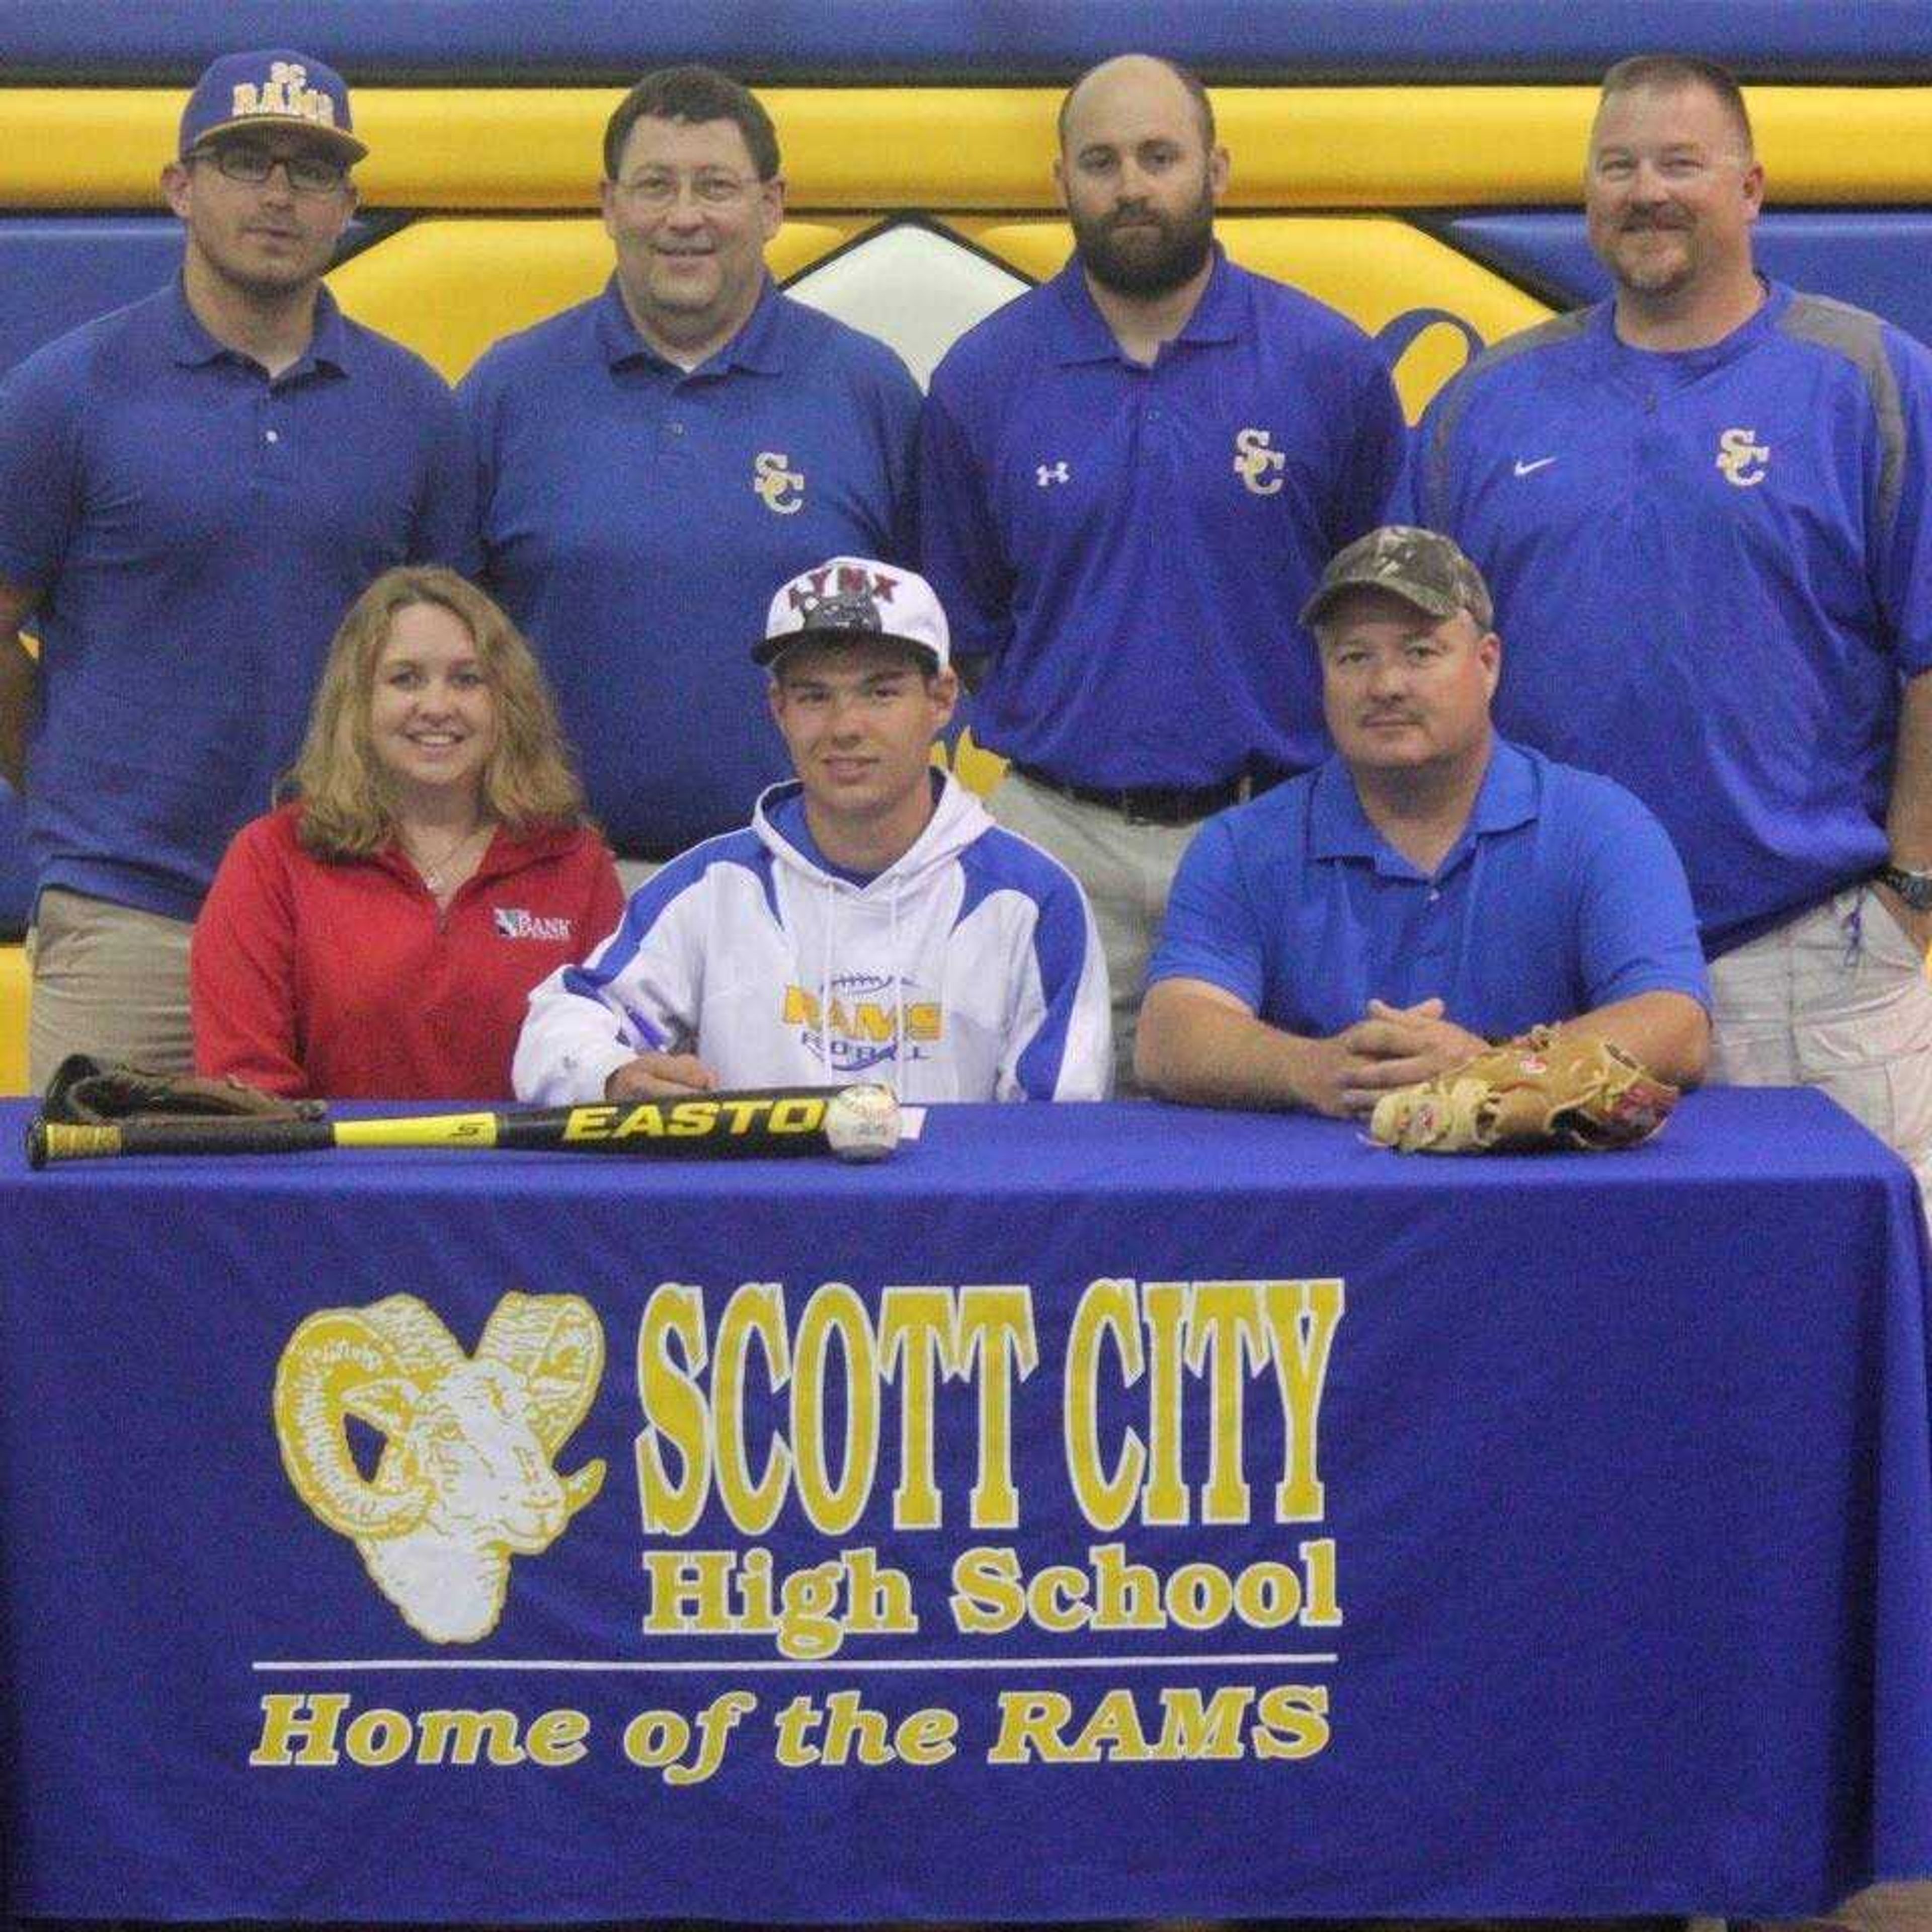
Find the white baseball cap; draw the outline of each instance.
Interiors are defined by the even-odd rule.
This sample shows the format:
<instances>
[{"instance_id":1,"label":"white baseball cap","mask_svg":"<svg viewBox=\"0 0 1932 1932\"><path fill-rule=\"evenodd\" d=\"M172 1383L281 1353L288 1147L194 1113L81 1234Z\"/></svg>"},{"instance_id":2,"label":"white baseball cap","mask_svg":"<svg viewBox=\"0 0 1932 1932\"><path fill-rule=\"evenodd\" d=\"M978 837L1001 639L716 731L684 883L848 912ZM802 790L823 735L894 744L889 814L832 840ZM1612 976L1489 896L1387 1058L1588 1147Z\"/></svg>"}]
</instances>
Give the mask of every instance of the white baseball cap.
<instances>
[{"instance_id":1,"label":"white baseball cap","mask_svg":"<svg viewBox=\"0 0 1932 1932\"><path fill-rule=\"evenodd\" d=\"M936 672L950 665L950 632L944 610L928 583L915 572L872 560L840 556L799 574L778 590L770 604L764 638L751 652L754 662L769 666L784 652L804 643L875 642L903 644L921 655Z\"/></svg>"}]
</instances>

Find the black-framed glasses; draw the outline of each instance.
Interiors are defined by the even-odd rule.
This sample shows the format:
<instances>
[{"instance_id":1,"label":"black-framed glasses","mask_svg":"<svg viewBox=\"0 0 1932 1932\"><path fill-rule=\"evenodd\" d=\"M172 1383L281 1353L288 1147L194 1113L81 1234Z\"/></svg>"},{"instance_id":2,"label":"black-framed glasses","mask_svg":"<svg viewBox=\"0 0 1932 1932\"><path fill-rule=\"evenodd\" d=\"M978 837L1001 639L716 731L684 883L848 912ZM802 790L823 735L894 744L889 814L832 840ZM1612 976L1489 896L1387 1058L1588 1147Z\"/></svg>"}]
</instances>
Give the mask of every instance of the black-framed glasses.
<instances>
[{"instance_id":1,"label":"black-framed glasses","mask_svg":"<svg viewBox=\"0 0 1932 1932\"><path fill-rule=\"evenodd\" d=\"M316 149L304 149L290 154L278 154L268 149L248 143L225 142L192 151L190 160L211 160L225 178L244 185L260 186L268 182L276 166L283 167L290 188L298 194L319 195L338 190L346 178L349 167L344 161Z\"/></svg>"}]
</instances>

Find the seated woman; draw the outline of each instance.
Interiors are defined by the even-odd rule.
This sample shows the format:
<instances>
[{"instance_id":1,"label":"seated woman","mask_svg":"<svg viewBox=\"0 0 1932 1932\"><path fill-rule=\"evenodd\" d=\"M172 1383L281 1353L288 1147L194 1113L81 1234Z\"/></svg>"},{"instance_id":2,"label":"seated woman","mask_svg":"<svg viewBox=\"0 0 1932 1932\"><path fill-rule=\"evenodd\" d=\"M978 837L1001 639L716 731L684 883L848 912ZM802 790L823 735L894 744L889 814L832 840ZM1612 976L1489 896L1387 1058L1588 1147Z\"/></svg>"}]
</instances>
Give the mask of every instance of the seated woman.
<instances>
[{"instance_id":1,"label":"seated woman","mask_svg":"<svg viewBox=\"0 0 1932 1932\"><path fill-rule=\"evenodd\" d=\"M510 1063L530 988L586 953L615 927L624 903L610 854L584 814L550 697L528 646L492 600L452 572L413 566L388 571L352 606L332 643L291 783L293 800L242 828L225 856L193 933L190 976L196 1068L289 1096L493 1099L511 1094Z\"/></svg>"}]
</instances>

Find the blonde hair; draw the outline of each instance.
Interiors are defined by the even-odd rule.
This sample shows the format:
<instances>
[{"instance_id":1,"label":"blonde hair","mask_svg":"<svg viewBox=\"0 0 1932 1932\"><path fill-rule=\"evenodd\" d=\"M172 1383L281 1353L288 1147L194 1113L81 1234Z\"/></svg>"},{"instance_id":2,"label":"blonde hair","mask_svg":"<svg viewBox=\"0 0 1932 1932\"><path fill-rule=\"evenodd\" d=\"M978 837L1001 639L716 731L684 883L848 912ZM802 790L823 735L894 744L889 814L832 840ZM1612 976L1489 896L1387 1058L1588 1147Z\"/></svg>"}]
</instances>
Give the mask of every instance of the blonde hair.
<instances>
[{"instance_id":1,"label":"blonde hair","mask_svg":"<svg viewBox=\"0 0 1932 1932\"><path fill-rule=\"evenodd\" d=\"M542 824L572 825L584 822L583 798L546 682L527 644L494 600L455 572L438 566L403 566L389 569L370 584L346 614L329 647L314 701L302 749L286 782L302 800L298 836L304 847L324 857L364 856L387 842L395 829L394 786L375 752L370 720L376 672L396 614L410 605L432 604L452 612L469 630L496 708L495 741L480 778L484 812L518 832Z\"/></svg>"}]
</instances>

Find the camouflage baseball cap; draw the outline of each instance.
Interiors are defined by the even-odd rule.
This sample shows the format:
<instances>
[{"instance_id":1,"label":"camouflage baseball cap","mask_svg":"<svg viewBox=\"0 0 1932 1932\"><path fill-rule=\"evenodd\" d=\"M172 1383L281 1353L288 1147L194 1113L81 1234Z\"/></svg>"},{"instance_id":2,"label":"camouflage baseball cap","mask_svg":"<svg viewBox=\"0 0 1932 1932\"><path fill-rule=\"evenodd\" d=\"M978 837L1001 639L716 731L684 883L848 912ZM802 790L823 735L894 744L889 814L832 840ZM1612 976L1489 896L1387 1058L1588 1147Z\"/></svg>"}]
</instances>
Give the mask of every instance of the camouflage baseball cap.
<instances>
[{"instance_id":1,"label":"camouflage baseball cap","mask_svg":"<svg viewBox=\"0 0 1932 1932\"><path fill-rule=\"evenodd\" d=\"M1373 530L1345 548L1330 560L1299 616L1304 626L1311 626L1337 597L1349 590L1364 588L1386 591L1438 620L1464 610L1485 630L1492 623L1493 607L1488 590L1475 566L1448 536L1417 527L1390 524Z\"/></svg>"}]
</instances>

